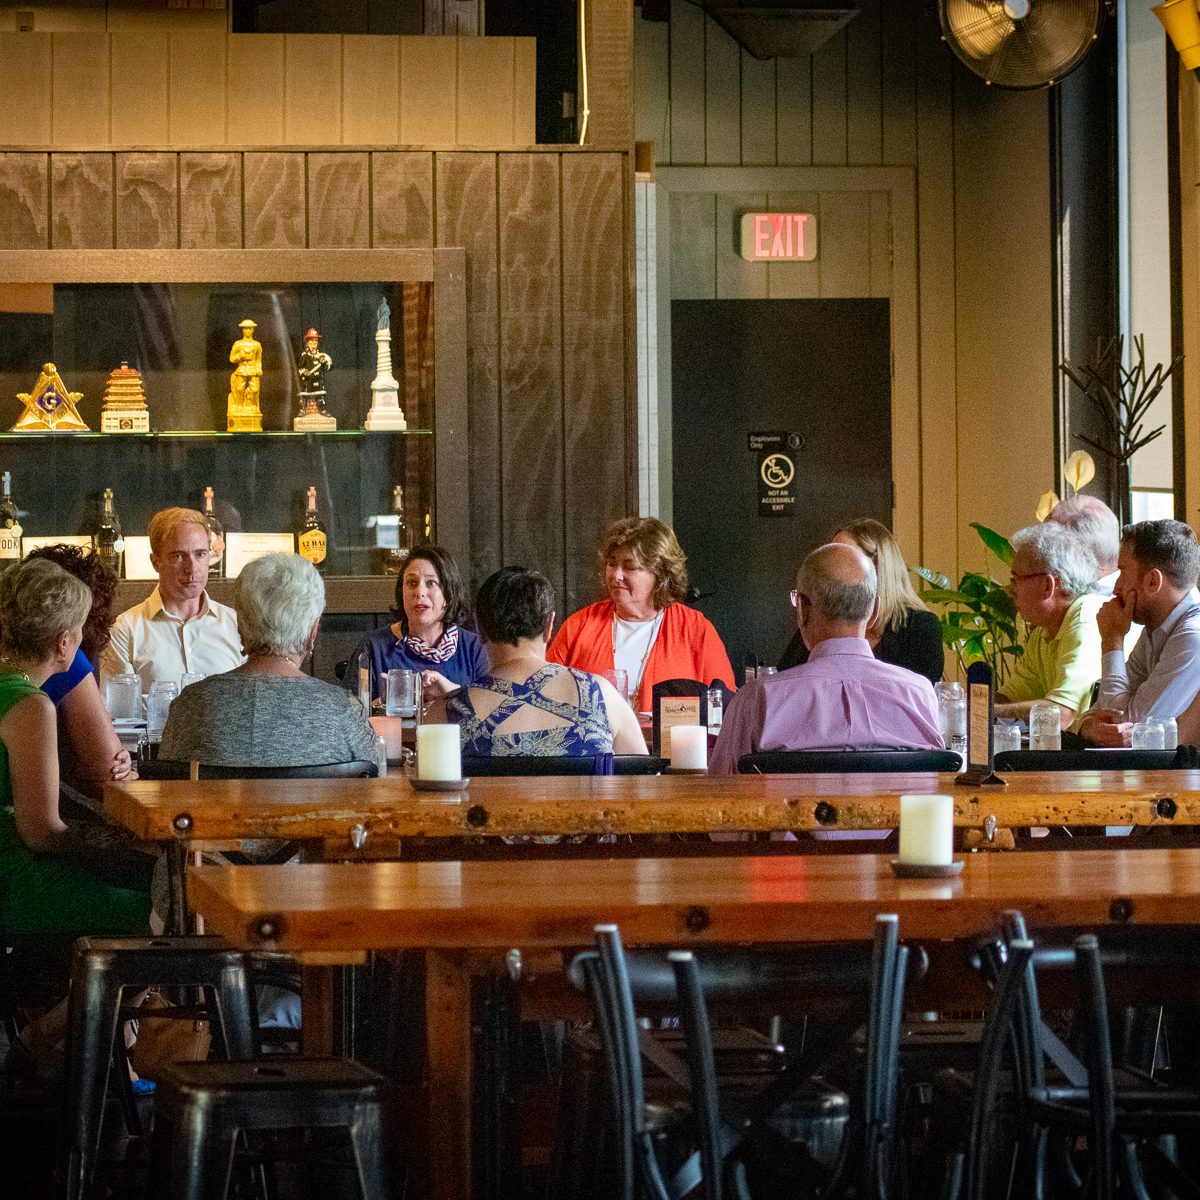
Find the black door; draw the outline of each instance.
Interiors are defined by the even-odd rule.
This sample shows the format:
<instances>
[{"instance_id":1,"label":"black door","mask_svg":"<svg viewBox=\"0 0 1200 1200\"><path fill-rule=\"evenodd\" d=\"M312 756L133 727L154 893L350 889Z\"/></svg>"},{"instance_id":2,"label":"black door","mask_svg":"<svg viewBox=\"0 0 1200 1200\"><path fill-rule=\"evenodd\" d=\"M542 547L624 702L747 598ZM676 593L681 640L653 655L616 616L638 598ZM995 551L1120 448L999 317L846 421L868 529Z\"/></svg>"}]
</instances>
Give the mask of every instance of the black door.
<instances>
[{"instance_id":1,"label":"black door","mask_svg":"<svg viewBox=\"0 0 1200 1200\"><path fill-rule=\"evenodd\" d=\"M702 594L697 606L717 625L739 678L750 657L774 664L794 630L794 613L787 597L802 556L855 517L872 517L890 525L892 508L889 313L887 300L677 300L672 302L673 524L687 557L691 582ZM769 464L763 461L773 450L750 450L750 434L796 434ZM782 490L791 502L766 489L788 477Z\"/></svg>"}]
</instances>

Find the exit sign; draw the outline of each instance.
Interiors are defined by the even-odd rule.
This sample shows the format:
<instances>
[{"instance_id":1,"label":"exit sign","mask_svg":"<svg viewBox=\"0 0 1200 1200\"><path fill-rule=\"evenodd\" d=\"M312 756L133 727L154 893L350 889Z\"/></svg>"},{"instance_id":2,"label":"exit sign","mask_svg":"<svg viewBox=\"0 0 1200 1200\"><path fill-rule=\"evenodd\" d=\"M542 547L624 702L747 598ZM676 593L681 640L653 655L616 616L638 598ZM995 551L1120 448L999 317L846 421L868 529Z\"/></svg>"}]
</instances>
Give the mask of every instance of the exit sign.
<instances>
[{"instance_id":1,"label":"exit sign","mask_svg":"<svg viewBox=\"0 0 1200 1200\"><path fill-rule=\"evenodd\" d=\"M746 213L741 216L740 229L740 255L750 262L813 261L817 255L816 220L811 213Z\"/></svg>"}]
</instances>

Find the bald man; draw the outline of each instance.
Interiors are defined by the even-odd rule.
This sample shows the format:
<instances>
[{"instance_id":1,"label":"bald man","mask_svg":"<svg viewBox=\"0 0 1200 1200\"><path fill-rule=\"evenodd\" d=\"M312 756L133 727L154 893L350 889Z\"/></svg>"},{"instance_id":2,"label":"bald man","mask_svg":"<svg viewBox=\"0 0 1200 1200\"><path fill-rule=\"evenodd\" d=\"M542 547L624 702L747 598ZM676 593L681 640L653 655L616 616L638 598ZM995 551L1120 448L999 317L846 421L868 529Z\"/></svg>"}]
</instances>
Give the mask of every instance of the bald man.
<instances>
[{"instance_id":1,"label":"bald man","mask_svg":"<svg viewBox=\"0 0 1200 1200\"><path fill-rule=\"evenodd\" d=\"M748 683L731 701L710 760L710 774L734 774L741 756L765 749L864 749L877 748L942 749L935 693L929 680L903 668L876 660L865 634L876 604L875 566L858 548L833 542L809 553L798 571L796 598L797 626L810 653L807 662L773 676Z\"/></svg>"}]
</instances>

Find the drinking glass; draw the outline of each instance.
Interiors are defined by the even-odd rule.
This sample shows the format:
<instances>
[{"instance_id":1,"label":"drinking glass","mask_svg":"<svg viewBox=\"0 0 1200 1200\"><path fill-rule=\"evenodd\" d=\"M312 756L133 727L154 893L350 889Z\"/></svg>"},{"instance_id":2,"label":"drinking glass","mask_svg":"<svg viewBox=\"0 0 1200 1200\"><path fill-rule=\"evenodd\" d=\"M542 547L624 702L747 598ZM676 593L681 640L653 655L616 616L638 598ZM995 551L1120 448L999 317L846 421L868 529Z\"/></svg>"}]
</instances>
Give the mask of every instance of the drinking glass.
<instances>
[{"instance_id":1,"label":"drinking glass","mask_svg":"<svg viewBox=\"0 0 1200 1200\"><path fill-rule=\"evenodd\" d=\"M179 684L174 681L157 681L151 684L147 702L147 721L149 738L153 742L161 741L161 735L167 721L170 706L179 693Z\"/></svg>"},{"instance_id":2,"label":"drinking glass","mask_svg":"<svg viewBox=\"0 0 1200 1200\"><path fill-rule=\"evenodd\" d=\"M201 672L186 672L181 676L180 683L180 690L182 690L191 684L202 681L206 676Z\"/></svg>"},{"instance_id":3,"label":"drinking glass","mask_svg":"<svg viewBox=\"0 0 1200 1200\"><path fill-rule=\"evenodd\" d=\"M758 670L757 666L747 666L744 668L743 683L747 684L757 678Z\"/></svg>"},{"instance_id":4,"label":"drinking glass","mask_svg":"<svg viewBox=\"0 0 1200 1200\"><path fill-rule=\"evenodd\" d=\"M707 729L709 734L714 736L720 732L723 721L723 707L724 693L719 687L707 690L707 709L708 717Z\"/></svg>"},{"instance_id":5,"label":"drinking glass","mask_svg":"<svg viewBox=\"0 0 1200 1200\"><path fill-rule=\"evenodd\" d=\"M612 684L620 696L627 701L629 700L629 688L628 671L621 669L614 669L604 672L604 677Z\"/></svg>"},{"instance_id":6,"label":"drinking glass","mask_svg":"<svg viewBox=\"0 0 1200 1200\"><path fill-rule=\"evenodd\" d=\"M421 681L419 672L406 669L394 669L387 672L386 703L386 715L399 717L411 721L415 719L421 702Z\"/></svg>"},{"instance_id":7,"label":"drinking glass","mask_svg":"<svg viewBox=\"0 0 1200 1200\"><path fill-rule=\"evenodd\" d=\"M1051 701L1039 700L1032 705L1029 720L1030 750L1061 750L1061 711L1058 705Z\"/></svg>"},{"instance_id":8,"label":"drinking glass","mask_svg":"<svg viewBox=\"0 0 1200 1200\"><path fill-rule=\"evenodd\" d=\"M1178 725L1176 719L1172 718L1165 718L1161 720L1164 733L1164 744L1163 748L1167 750L1174 750L1178 748Z\"/></svg>"},{"instance_id":9,"label":"drinking glass","mask_svg":"<svg viewBox=\"0 0 1200 1200\"><path fill-rule=\"evenodd\" d=\"M1154 750L1161 750L1165 748L1165 734L1162 724L1158 721L1146 721L1134 723L1132 731L1131 745L1133 749Z\"/></svg>"},{"instance_id":10,"label":"drinking glass","mask_svg":"<svg viewBox=\"0 0 1200 1200\"><path fill-rule=\"evenodd\" d=\"M136 721L141 719L141 679L137 673L130 672L115 676L108 680L106 687L106 705L113 720L131 720Z\"/></svg>"},{"instance_id":11,"label":"drinking glass","mask_svg":"<svg viewBox=\"0 0 1200 1200\"><path fill-rule=\"evenodd\" d=\"M993 743L994 753L998 754L1004 751L1021 749L1021 733L1019 724L1013 720L1003 719L995 722L994 729Z\"/></svg>"}]
</instances>

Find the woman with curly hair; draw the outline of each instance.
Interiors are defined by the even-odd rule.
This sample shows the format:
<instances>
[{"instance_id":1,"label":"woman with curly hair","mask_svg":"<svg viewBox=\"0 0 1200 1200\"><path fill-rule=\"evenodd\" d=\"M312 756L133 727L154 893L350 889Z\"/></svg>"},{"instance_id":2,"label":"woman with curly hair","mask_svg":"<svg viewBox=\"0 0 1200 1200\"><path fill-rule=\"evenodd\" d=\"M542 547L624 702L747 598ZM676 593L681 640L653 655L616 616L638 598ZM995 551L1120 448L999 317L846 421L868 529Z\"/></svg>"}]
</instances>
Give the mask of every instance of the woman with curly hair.
<instances>
[{"instance_id":1,"label":"woman with curly hair","mask_svg":"<svg viewBox=\"0 0 1200 1200\"><path fill-rule=\"evenodd\" d=\"M699 612L681 603L687 594L686 559L673 531L659 520L648 518L623 518L608 526L599 548L600 577L608 596L568 617L549 646L547 660L596 674L625 669L634 711L648 711L655 682L683 677L708 685L718 680L734 690L733 670L716 628Z\"/></svg>"},{"instance_id":2,"label":"woman with curly hair","mask_svg":"<svg viewBox=\"0 0 1200 1200\"><path fill-rule=\"evenodd\" d=\"M56 708L61 744L69 749L68 774L79 783L95 783L126 778L131 770L130 756L118 740L97 683L93 665L108 642L114 618L117 578L97 557L71 544L54 544L31 551L25 561L46 560L55 563L88 587L93 601L83 625L82 642L66 670L55 673L41 686Z\"/></svg>"}]
</instances>

